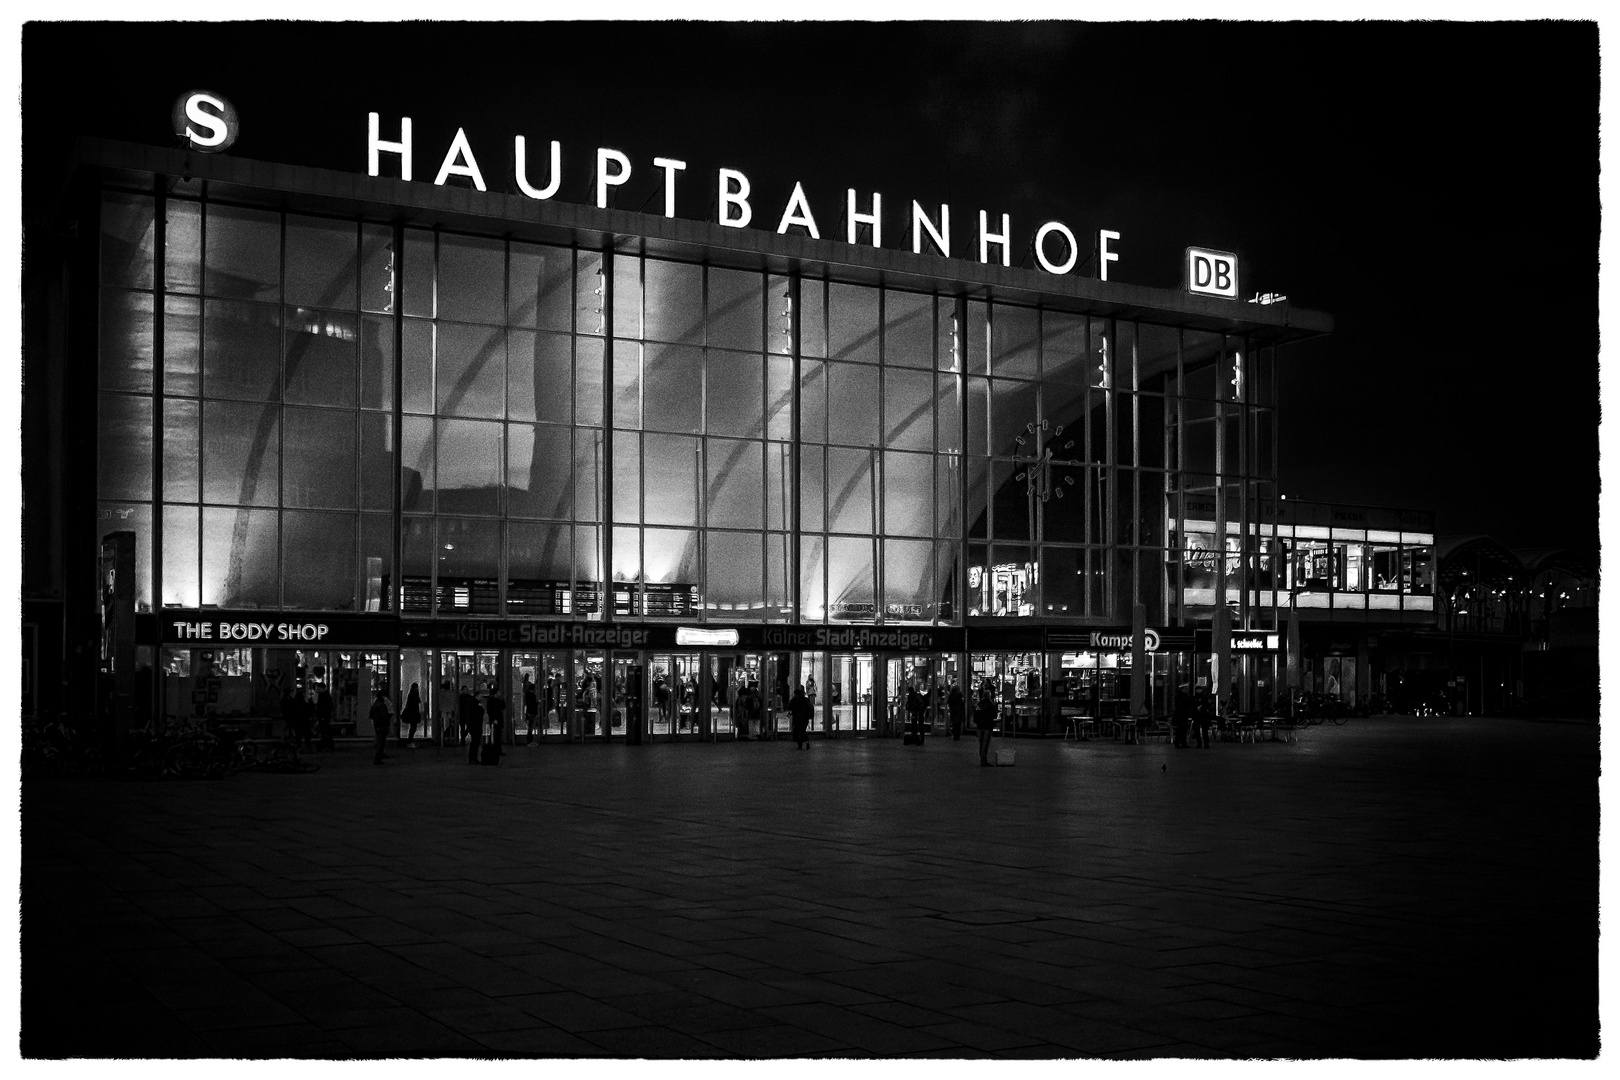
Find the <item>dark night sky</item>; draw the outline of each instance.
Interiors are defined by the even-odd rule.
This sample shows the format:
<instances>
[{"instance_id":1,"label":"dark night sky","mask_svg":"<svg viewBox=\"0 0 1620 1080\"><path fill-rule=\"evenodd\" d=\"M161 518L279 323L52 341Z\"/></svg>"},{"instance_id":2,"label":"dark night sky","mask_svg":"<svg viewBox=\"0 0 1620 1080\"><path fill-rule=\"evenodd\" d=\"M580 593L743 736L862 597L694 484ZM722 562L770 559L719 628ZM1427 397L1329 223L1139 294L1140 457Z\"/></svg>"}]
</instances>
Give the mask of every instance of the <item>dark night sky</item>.
<instances>
[{"instance_id":1,"label":"dark night sky","mask_svg":"<svg viewBox=\"0 0 1620 1080\"><path fill-rule=\"evenodd\" d=\"M60 178L57 151L75 133L170 145L168 110L183 89L209 87L236 104L244 130L233 155L364 173L367 111L380 111L386 138L402 114L414 117L417 179L430 180L458 125L464 127L491 189L508 188L511 136L563 143L564 200L586 203L596 146L627 152L636 171L614 204L662 212L660 155L687 160L677 215L708 220L716 167L741 168L753 182L755 225L773 229L795 180L803 182L824 237L837 231L845 187L885 195L885 247L902 246L900 223L911 201L951 203L958 251L969 248L978 210L1011 213L1020 251L1041 221L1061 219L1083 237L1105 227L1122 232L1111 279L1174 287L1183 247L1196 244L1241 252L1245 292L1274 291L1337 319L1333 336L1286 352L1281 378L1282 490L1292 497L1435 509L1441 535L1489 532L1511 546L1598 547L1598 32L1595 24L1049 24L279 24L29 25L23 36L24 213L37 214Z\"/></svg>"}]
</instances>

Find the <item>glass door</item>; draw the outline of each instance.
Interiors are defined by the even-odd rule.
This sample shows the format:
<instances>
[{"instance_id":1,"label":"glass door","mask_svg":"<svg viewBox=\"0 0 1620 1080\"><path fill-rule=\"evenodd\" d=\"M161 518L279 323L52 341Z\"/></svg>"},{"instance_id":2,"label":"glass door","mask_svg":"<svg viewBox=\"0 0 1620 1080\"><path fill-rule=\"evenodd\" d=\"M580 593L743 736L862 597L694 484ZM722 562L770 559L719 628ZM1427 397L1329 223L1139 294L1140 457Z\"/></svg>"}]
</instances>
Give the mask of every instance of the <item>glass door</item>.
<instances>
[{"instance_id":1,"label":"glass door","mask_svg":"<svg viewBox=\"0 0 1620 1080\"><path fill-rule=\"evenodd\" d=\"M651 685L651 706L647 720L649 734L669 738L695 737L700 734L699 712L699 674L701 667L699 653L655 654L649 658L649 678Z\"/></svg>"},{"instance_id":2,"label":"glass door","mask_svg":"<svg viewBox=\"0 0 1620 1080\"><path fill-rule=\"evenodd\" d=\"M611 717L611 702L604 697L606 673L606 654L599 650L579 650L574 653L574 665L571 688L578 725L570 732L578 738L606 738L610 729Z\"/></svg>"},{"instance_id":3,"label":"glass door","mask_svg":"<svg viewBox=\"0 0 1620 1080\"><path fill-rule=\"evenodd\" d=\"M403 649L400 654L400 671L399 696L395 706L400 722L399 739L409 744L418 738L431 739L436 737L437 728L433 706L436 684L432 676L431 652L425 649ZM419 714L414 728L403 716L412 686L418 690Z\"/></svg>"},{"instance_id":4,"label":"glass door","mask_svg":"<svg viewBox=\"0 0 1620 1080\"><path fill-rule=\"evenodd\" d=\"M633 744L642 743L646 730L646 718L644 709L646 668L639 653L616 653L612 655L611 666L612 708L610 736L624 738Z\"/></svg>"},{"instance_id":5,"label":"glass door","mask_svg":"<svg viewBox=\"0 0 1620 1080\"><path fill-rule=\"evenodd\" d=\"M804 688L813 710L810 730L820 730L830 734L832 722L830 714L826 711L827 654L820 652L805 652L800 655L800 671Z\"/></svg>"},{"instance_id":6,"label":"glass door","mask_svg":"<svg viewBox=\"0 0 1620 1080\"><path fill-rule=\"evenodd\" d=\"M833 714L834 732L845 731L868 733L873 729L872 691L874 658L872 654L835 654L830 657L827 689Z\"/></svg>"}]
</instances>

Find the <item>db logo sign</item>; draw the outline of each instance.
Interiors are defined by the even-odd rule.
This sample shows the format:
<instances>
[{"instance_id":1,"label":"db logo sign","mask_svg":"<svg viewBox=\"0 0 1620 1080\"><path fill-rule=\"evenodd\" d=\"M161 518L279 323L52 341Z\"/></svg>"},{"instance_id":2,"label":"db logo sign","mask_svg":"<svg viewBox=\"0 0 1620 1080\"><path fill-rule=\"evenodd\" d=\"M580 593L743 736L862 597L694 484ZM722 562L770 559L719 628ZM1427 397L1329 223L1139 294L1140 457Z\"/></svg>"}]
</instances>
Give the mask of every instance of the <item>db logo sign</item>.
<instances>
[{"instance_id":1,"label":"db logo sign","mask_svg":"<svg viewBox=\"0 0 1620 1080\"><path fill-rule=\"evenodd\" d=\"M236 141L239 131L238 115L234 107L220 95L204 90L192 90L180 96L176 101L171 114L173 129L180 143L189 149L207 153L219 153L225 151Z\"/></svg>"},{"instance_id":2,"label":"db logo sign","mask_svg":"<svg viewBox=\"0 0 1620 1080\"><path fill-rule=\"evenodd\" d=\"M1233 253L1194 248L1186 248L1185 286L1188 292L1236 299L1238 295L1238 257Z\"/></svg>"},{"instance_id":3,"label":"db logo sign","mask_svg":"<svg viewBox=\"0 0 1620 1080\"><path fill-rule=\"evenodd\" d=\"M1144 628L1144 650L1148 652L1155 652L1159 651L1161 642L1158 634L1156 630L1152 628Z\"/></svg>"}]
</instances>

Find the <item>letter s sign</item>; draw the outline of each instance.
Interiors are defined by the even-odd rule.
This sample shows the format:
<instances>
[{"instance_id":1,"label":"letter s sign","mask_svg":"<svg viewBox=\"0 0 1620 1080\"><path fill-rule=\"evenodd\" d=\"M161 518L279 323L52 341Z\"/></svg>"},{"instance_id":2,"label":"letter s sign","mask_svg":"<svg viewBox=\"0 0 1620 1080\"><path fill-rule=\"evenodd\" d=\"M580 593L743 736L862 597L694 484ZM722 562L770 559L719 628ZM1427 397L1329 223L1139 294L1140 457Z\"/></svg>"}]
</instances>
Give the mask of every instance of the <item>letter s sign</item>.
<instances>
[{"instance_id":1,"label":"letter s sign","mask_svg":"<svg viewBox=\"0 0 1620 1080\"><path fill-rule=\"evenodd\" d=\"M239 132L238 115L234 107L222 96L205 90L192 90L183 94L176 100L171 116L173 129L179 142L189 149L207 153L220 153L229 148L237 139Z\"/></svg>"},{"instance_id":2,"label":"letter s sign","mask_svg":"<svg viewBox=\"0 0 1620 1080\"><path fill-rule=\"evenodd\" d=\"M1188 247L1186 251L1184 289L1190 293L1216 296L1235 299L1238 295L1238 256L1232 253Z\"/></svg>"}]
</instances>

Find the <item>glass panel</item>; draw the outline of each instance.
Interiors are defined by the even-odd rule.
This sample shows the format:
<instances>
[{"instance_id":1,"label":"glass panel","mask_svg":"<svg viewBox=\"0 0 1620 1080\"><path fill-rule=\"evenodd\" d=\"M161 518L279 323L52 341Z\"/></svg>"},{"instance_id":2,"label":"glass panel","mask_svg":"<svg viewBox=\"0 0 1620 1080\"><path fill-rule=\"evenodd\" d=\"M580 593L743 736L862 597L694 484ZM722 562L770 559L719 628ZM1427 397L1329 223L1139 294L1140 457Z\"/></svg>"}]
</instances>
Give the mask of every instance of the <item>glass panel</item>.
<instances>
[{"instance_id":1,"label":"glass panel","mask_svg":"<svg viewBox=\"0 0 1620 1080\"><path fill-rule=\"evenodd\" d=\"M612 481L613 515L615 522L638 523L642 522L640 467L641 463L640 436L633 433L616 432L613 437L612 450Z\"/></svg>"},{"instance_id":2,"label":"glass panel","mask_svg":"<svg viewBox=\"0 0 1620 1080\"><path fill-rule=\"evenodd\" d=\"M775 356L767 358L768 391L766 411L768 438L789 441L793 440L792 419L793 372L791 359Z\"/></svg>"},{"instance_id":3,"label":"glass panel","mask_svg":"<svg viewBox=\"0 0 1620 1080\"><path fill-rule=\"evenodd\" d=\"M432 232L419 229L404 229L403 280L402 308L404 314L410 316L433 317L435 309L434 285L435 243Z\"/></svg>"},{"instance_id":4,"label":"glass panel","mask_svg":"<svg viewBox=\"0 0 1620 1080\"><path fill-rule=\"evenodd\" d=\"M934 335L933 318L934 298L930 295L889 290L884 293L885 316L884 364L912 367L929 368L934 367L933 347Z\"/></svg>"},{"instance_id":5,"label":"glass panel","mask_svg":"<svg viewBox=\"0 0 1620 1080\"><path fill-rule=\"evenodd\" d=\"M936 379L936 391L935 395L936 415L937 447L942 452L960 452L962 439L961 426L962 417L959 398L960 375L938 375Z\"/></svg>"},{"instance_id":6,"label":"glass panel","mask_svg":"<svg viewBox=\"0 0 1620 1080\"><path fill-rule=\"evenodd\" d=\"M272 212L213 204L206 205L205 293L212 296L277 302L281 299L280 266L281 239L279 214Z\"/></svg>"},{"instance_id":7,"label":"glass panel","mask_svg":"<svg viewBox=\"0 0 1620 1080\"><path fill-rule=\"evenodd\" d=\"M97 542L112 532L127 531L135 533L134 565L135 569L134 596L136 612L151 611L152 593L152 507L150 503L130 504L111 502L98 502L96 514Z\"/></svg>"},{"instance_id":8,"label":"glass panel","mask_svg":"<svg viewBox=\"0 0 1620 1080\"><path fill-rule=\"evenodd\" d=\"M805 445L800 448L800 503L801 529L805 532L818 532L824 530L824 451L822 447Z\"/></svg>"},{"instance_id":9,"label":"glass panel","mask_svg":"<svg viewBox=\"0 0 1620 1080\"><path fill-rule=\"evenodd\" d=\"M373 612L392 609L385 592L385 583L393 580L393 521L391 515L375 514L361 514L361 535L359 556L360 610Z\"/></svg>"},{"instance_id":10,"label":"glass panel","mask_svg":"<svg viewBox=\"0 0 1620 1080\"><path fill-rule=\"evenodd\" d=\"M99 386L102 391L110 390L151 393L153 386L153 321L154 299L150 293L135 293L112 289L102 289L100 306Z\"/></svg>"},{"instance_id":11,"label":"glass panel","mask_svg":"<svg viewBox=\"0 0 1620 1080\"><path fill-rule=\"evenodd\" d=\"M393 417L388 414L362 413L360 418L361 504L362 509L391 510L393 506L395 477L394 460Z\"/></svg>"},{"instance_id":12,"label":"glass panel","mask_svg":"<svg viewBox=\"0 0 1620 1080\"><path fill-rule=\"evenodd\" d=\"M572 527L565 524L537 524L513 522L507 525L508 561L507 614L559 615L572 613Z\"/></svg>"},{"instance_id":13,"label":"glass panel","mask_svg":"<svg viewBox=\"0 0 1620 1080\"><path fill-rule=\"evenodd\" d=\"M993 521L993 539L1027 540L1029 536L1031 509L1026 480L1014 478L1024 470L1022 464L996 461L992 463Z\"/></svg>"},{"instance_id":14,"label":"glass panel","mask_svg":"<svg viewBox=\"0 0 1620 1080\"><path fill-rule=\"evenodd\" d=\"M793 351L793 313L789 278L782 275L769 275L767 279L766 289L767 351L774 355L791 356Z\"/></svg>"},{"instance_id":15,"label":"glass panel","mask_svg":"<svg viewBox=\"0 0 1620 1080\"><path fill-rule=\"evenodd\" d=\"M400 453L402 505L404 511L429 511L433 510L436 481L434 462L434 422L429 418L405 416L402 420Z\"/></svg>"},{"instance_id":16,"label":"glass panel","mask_svg":"<svg viewBox=\"0 0 1620 1080\"><path fill-rule=\"evenodd\" d=\"M827 479L828 525L830 531L871 534L874 530L873 519L871 461L871 451L829 448Z\"/></svg>"},{"instance_id":17,"label":"glass panel","mask_svg":"<svg viewBox=\"0 0 1620 1080\"><path fill-rule=\"evenodd\" d=\"M756 273L710 267L708 273L707 314L707 345L763 352L763 276Z\"/></svg>"},{"instance_id":18,"label":"glass panel","mask_svg":"<svg viewBox=\"0 0 1620 1080\"><path fill-rule=\"evenodd\" d=\"M647 259L644 263L645 316L644 331L645 339L688 344L702 344L703 270L698 265Z\"/></svg>"},{"instance_id":19,"label":"glass panel","mask_svg":"<svg viewBox=\"0 0 1620 1080\"><path fill-rule=\"evenodd\" d=\"M943 537L960 537L962 533L960 480L961 458L956 455L938 455L934 459L936 482L936 535Z\"/></svg>"},{"instance_id":20,"label":"glass panel","mask_svg":"<svg viewBox=\"0 0 1620 1080\"><path fill-rule=\"evenodd\" d=\"M606 330L605 287L603 272L603 257L600 252L579 250L577 254L575 278L575 298L576 312L575 331L580 334L603 336Z\"/></svg>"},{"instance_id":21,"label":"glass panel","mask_svg":"<svg viewBox=\"0 0 1620 1080\"><path fill-rule=\"evenodd\" d=\"M612 345L612 427L642 427L642 345L637 342L624 342L617 340Z\"/></svg>"},{"instance_id":22,"label":"glass panel","mask_svg":"<svg viewBox=\"0 0 1620 1080\"><path fill-rule=\"evenodd\" d=\"M199 513L197 507L165 505L163 509L162 598L163 605L195 608L199 606L198 569L198 555Z\"/></svg>"},{"instance_id":23,"label":"glass panel","mask_svg":"<svg viewBox=\"0 0 1620 1080\"><path fill-rule=\"evenodd\" d=\"M707 440L706 452L709 481L707 507L707 523L710 527L758 529L762 527L763 461L762 444L756 442L712 439Z\"/></svg>"},{"instance_id":24,"label":"glass panel","mask_svg":"<svg viewBox=\"0 0 1620 1080\"><path fill-rule=\"evenodd\" d=\"M702 430L704 357L701 349L688 346L648 344L644 350L644 424L647 429L696 434Z\"/></svg>"},{"instance_id":25,"label":"glass panel","mask_svg":"<svg viewBox=\"0 0 1620 1080\"><path fill-rule=\"evenodd\" d=\"M886 369L883 373L884 395L885 447L926 450L933 449L933 377L929 372Z\"/></svg>"},{"instance_id":26,"label":"glass panel","mask_svg":"<svg viewBox=\"0 0 1620 1080\"><path fill-rule=\"evenodd\" d=\"M510 273L508 317L512 325L566 331L572 329L573 271L573 249L530 244L513 241L510 246Z\"/></svg>"},{"instance_id":27,"label":"glass panel","mask_svg":"<svg viewBox=\"0 0 1620 1080\"><path fill-rule=\"evenodd\" d=\"M1049 382L1057 381L1084 385L1087 380L1086 350L1087 346L1087 324L1084 316L1051 311L1041 312L1042 326L1042 358L1043 378Z\"/></svg>"},{"instance_id":28,"label":"glass panel","mask_svg":"<svg viewBox=\"0 0 1620 1080\"><path fill-rule=\"evenodd\" d=\"M289 407L284 410L283 504L292 507L330 509L352 509L356 507L356 413Z\"/></svg>"},{"instance_id":29,"label":"glass panel","mask_svg":"<svg viewBox=\"0 0 1620 1080\"><path fill-rule=\"evenodd\" d=\"M436 560L434 530L434 520L429 517L415 517L405 516L402 522L401 611L409 613L427 613L431 611L433 568Z\"/></svg>"},{"instance_id":30,"label":"glass panel","mask_svg":"<svg viewBox=\"0 0 1620 1080\"><path fill-rule=\"evenodd\" d=\"M830 358L875 363L879 357L879 343L878 290L860 286L830 283L828 292L829 354Z\"/></svg>"},{"instance_id":31,"label":"glass panel","mask_svg":"<svg viewBox=\"0 0 1620 1080\"><path fill-rule=\"evenodd\" d=\"M826 283L820 280L804 278L800 282L800 347L802 356L826 357L826 306L825 295Z\"/></svg>"},{"instance_id":32,"label":"glass panel","mask_svg":"<svg viewBox=\"0 0 1620 1080\"><path fill-rule=\"evenodd\" d=\"M491 324L505 323L505 286L504 241L441 233L439 245L437 312L439 318Z\"/></svg>"},{"instance_id":33,"label":"glass panel","mask_svg":"<svg viewBox=\"0 0 1620 1080\"><path fill-rule=\"evenodd\" d=\"M280 308L268 305L210 300L205 302L203 367L204 371L203 393L209 396L261 401L278 400L282 349Z\"/></svg>"},{"instance_id":34,"label":"glass panel","mask_svg":"<svg viewBox=\"0 0 1620 1080\"><path fill-rule=\"evenodd\" d=\"M201 604L207 606L255 608L274 607L279 605L279 567L276 511L269 509L225 508L204 508L202 514L202 557Z\"/></svg>"},{"instance_id":35,"label":"glass panel","mask_svg":"<svg viewBox=\"0 0 1620 1080\"><path fill-rule=\"evenodd\" d=\"M499 512L499 492L503 456L502 425L498 423L440 419L437 423L436 487L438 511L442 514L494 514Z\"/></svg>"},{"instance_id":36,"label":"glass panel","mask_svg":"<svg viewBox=\"0 0 1620 1080\"><path fill-rule=\"evenodd\" d=\"M699 546L697 530L685 530L649 528L644 531L644 581L651 587L647 589L648 602L644 613L650 615L689 615L694 613L699 579Z\"/></svg>"},{"instance_id":37,"label":"glass panel","mask_svg":"<svg viewBox=\"0 0 1620 1080\"><path fill-rule=\"evenodd\" d=\"M804 535L800 541L800 575L801 619L806 622L824 622L826 616L824 568L824 537Z\"/></svg>"},{"instance_id":38,"label":"glass panel","mask_svg":"<svg viewBox=\"0 0 1620 1080\"><path fill-rule=\"evenodd\" d=\"M759 438L763 431L764 405L764 365L762 356L710 350L707 355L706 417L709 434Z\"/></svg>"},{"instance_id":39,"label":"glass panel","mask_svg":"<svg viewBox=\"0 0 1620 1080\"><path fill-rule=\"evenodd\" d=\"M566 520L572 516L572 474L568 466L573 457L570 428L549 425L510 424L508 428L507 513L515 517L536 517ZM566 579L566 572L557 579Z\"/></svg>"},{"instance_id":40,"label":"glass panel","mask_svg":"<svg viewBox=\"0 0 1620 1080\"><path fill-rule=\"evenodd\" d=\"M605 364L604 342L600 339L576 338L574 371L575 381L575 425L601 426L603 421L603 399Z\"/></svg>"},{"instance_id":41,"label":"glass panel","mask_svg":"<svg viewBox=\"0 0 1620 1080\"><path fill-rule=\"evenodd\" d=\"M358 237L356 222L290 215L286 218L286 300L287 304L351 310L356 307Z\"/></svg>"},{"instance_id":42,"label":"glass panel","mask_svg":"<svg viewBox=\"0 0 1620 1080\"><path fill-rule=\"evenodd\" d=\"M393 244L393 229L389 226L362 222L360 229L360 270L359 305L362 311L378 313L392 313L397 288Z\"/></svg>"},{"instance_id":43,"label":"glass panel","mask_svg":"<svg viewBox=\"0 0 1620 1080\"><path fill-rule=\"evenodd\" d=\"M872 622L876 611L876 595L872 570L873 542L870 537L829 537L828 542L828 576L829 620Z\"/></svg>"},{"instance_id":44,"label":"glass panel","mask_svg":"<svg viewBox=\"0 0 1620 1080\"><path fill-rule=\"evenodd\" d=\"M614 284L613 294L614 334L619 337L639 339L642 335L642 303L641 260L633 255L615 253L613 260Z\"/></svg>"},{"instance_id":45,"label":"glass panel","mask_svg":"<svg viewBox=\"0 0 1620 1080\"><path fill-rule=\"evenodd\" d=\"M641 578L640 529L634 526L623 527L615 525L612 530L612 579L616 583L615 594L620 592L618 584L628 582L639 582ZM627 610L619 611L616 597L616 613L628 614Z\"/></svg>"},{"instance_id":46,"label":"glass panel","mask_svg":"<svg viewBox=\"0 0 1620 1080\"><path fill-rule=\"evenodd\" d=\"M282 518L284 601L287 607L351 611L356 607L355 574L356 570L355 551L358 515L287 511Z\"/></svg>"},{"instance_id":47,"label":"glass panel","mask_svg":"<svg viewBox=\"0 0 1620 1080\"><path fill-rule=\"evenodd\" d=\"M207 502L247 505L275 506L279 499L280 409L275 406L206 401L203 405L203 500Z\"/></svg>"},{"instance_id":48,"label":"glass panel","mask_svg":"<svg viewBox=\"0 0 1620 1080\"><path fill-rule=\"evenodd\" d=\"M164 429L163 434L163 496L166 501L195 502L199 500L200 469L200 411L198 402L167 399L163 402Z\"/></svg>"},{"instance_id":49,"label":"glass panel","mask_svg":"<svg viewBox=\"0 0 1620 1080\"><path fill-rule=\"evenodd\" d=\"M436 569L435 590L437 610L440 615L474 614L494 614L498 609L499 559L502 540L500 524L485 520L440 517L437 521L435 563Z\"/></svg>"},{"instance_id":50,"label":"glass panel","mask_svg":"<svg viewBox=\"0 0 1620 1080\"><path fill-rule=\"evenodd\" d=\"M884 611L886 620L909 622L932 621L934 617L933 542L927 541L888 540L884 545Z\"/></svg>"},{"instance_id":51,"label":"glass panel","mask_svg":"<svg viewBox=\"0 0 1620 1080\"><path fill-rule=\"evenodd\" d=\"M989 338L989 329L987 305L982 301L969 301L967 305L967 315L968 323L965 338L965 347L967 362L967 372L981 376L987 372L986 358Z\"/></svg>"},{"instance_id":52,"label":"glass panel","mask_svg":"<svg viewBox=\"0 0 1620 1080\"><path fill-rule=\"evenodd\" d=\"M819 361L801 359L800 418L801 441L819 443L826 441L826 365Z\"/></svg>"},{"instance_id":53,"label":"glass panel","mask_svg":"<svg viewBox=\"0 0 1620 1080\"><path fill-rule=\"evenodd\" d=\"M166 288L172 291L195 294L201 292L202 274L201 260L202 216L200 204L191 201L170 199L166 203L165 260L165 276Z\"/></svg>"},{"instance_id":54,"label":"glass panel","mask_svg":"<svg viewBox=\"0 0 1620 1080\"><path fill-rule=\"evenodd\" d=\"M648 434L644 439L644 496L646 520L649 524L674 525L697 525L701 494L698 453L699 440L695 438Z\"/></svg>"},{"instance_id":55,"label":"glass panel","mask_svg":"<svg viewBox=\"0 0 1620 1080\"><path fill-rule=\"evenodd\" d=\"M574 443L574 515L577 520L588 521L600 520L602 513L599 494L603 491L602 474L604 463L601 431L576 431Z\"/></svg>"},{"instance_id":56,"label":"glass panel","mask_svg":"<svg viewBox=\"0 0 1620 1080\"><path fill-rule=\"evenodd\" d=\"M359 334L356 317L348 314L304 308L286 308L285 314L284 400L300 403L352 407L356 399L356 366Z\"/></svg>"},{"instance_id":57,"label":"glass panel","mask_svg":"<svg viewBox=\"0 0 1620 1080\"><path fill-rule=\"evenodd\" d=\"M363 408L391 409L394 401L395 361L394 325L392 319L373 316L363 316L360 321L360 403Z\"/></svg>"},{"instance_id":58,"label":"glass panel","mask_svg":"<svg viewBox=\"0 0 1620 1080\"><path fill-rule=\"evenodd\" d=\"M155 223L155 202L152 197L115 192L103 192L101 203L100 238L101 281L106 284L151 290L154 281Z\"/></svg>"},{"instance_id":59,"label":"glass panel","mask_svg":"<svg viewBox=\"0 0 1620 1080\"><path fill-rule=\"evenodd\" d=\"M437 411L440 415L500 418L505 413L506 375L505 332L497 327L438 322L436 327L435 344L435 380L437 388Z\"/></svg>"},{"instance_id":60,"label":"glass panel","mask_svg":"<svg viewBox=\"0 0 1620 1080\"><path fill-rule=\"evenodd\" d=\"M434 324L423 320L407 319L403 321L402 338L403 349L402 366L402 407L405 412L418 413L432 413L434 409L433 348Z\"/></svg>"},{"instance_id":61,"label":"glass panel","mask_svg":"<svg viewBox=\"0 0 1620 1080\"><path fill-rule=\"evenodd\" d=\"M1016 442L1017 438L1026 434L1028 425L1038 422L1036 391L1036 384L997 379L991 383L991 427L990 436L992 453L999 455L1031 454L1034 449L1027 439L1025 447L1019 447Z\"/></svg>"},{"instance_id":62,"label":"glass panel","mask_svg":"<svg viewBox=\"0 0 1620 1080\"><path fill-rule=\"evenodd\" d=\"M764 478L766 497L766 528L792 530L790 511L793 496L792 477L792 457L790 445L783 443L767 443L766 448L766 461Z\"/></svg>"},{"instance_id":63,"label":"glass panel","mask_svg":"<svg viewBox=\"0 0 1620 1080\"><path fill-rule=\"evenodd\" d=\"M847 364L827 364L829 389L828 410L828 437L830 442L864 447L876 444L879 438L879 372L873 368Z\"/></svg>"},{"instance_id":64,"label":"glass panel","mask_svg":"<svg viewBox=\"0 0 1620 1080\"><path fill-rule=\"evenodd\" d=\"M1029 308L996 304L992 310L992 336L993 346L992 375L1033 380L1038 377L1038 333L1037 312Z\"/></svg>"},{"instance_id":65,"label":"glass panel","mask_svg":"<svg viewBox=\"0 0 1620 1080\"><path fill-rule=\"evenodd\" d=\"M165 313L163 333L164 351L164 394L196 396L200 391L201 321L201 301L191 298L168 296L165 300Z\"/></svg>"},{"instance_id":66,"label":"glass panel","mask_svg":"<svg viewBox=\"0 0 1620 1080\"><path fill-rule=\"evenodd\" d=\"M1041 571L1042 609L1045 614L1059 617L1084 615L1084 593L1085 551L1081 549L1043 547L1041 554Z\"/></svg>"},{"instance_id":67,"label":"glass panel","mask_svg":"<svg viewBox=\"0 0 1620 1080\"><path fill-rule=\"evenodd\" d=\"M936 619L941 622L960 622L958 599L961 592L957 562L960 550L959 542L942 540L935 543L935 567L936 577L935 596L937 600Z\"/></svg>"},{"instance_id":68,"label":"glass panel","mask_svg":"<svg viewBox=\"0 0 1620 1080\"><path fill-rule=\"evenodd\" d=\"M708 553L707 606L709 610L721 612L720 618L760 618L763 612L764 576L762 536L755 532L733 533L712 531L707 534Z\"/></svg>"},{"instance_id":69,"label":"glass panel","mask_svg":"<svg viewBox=\"0 0 1620 1080\"><path fill-rule=\"evenodd\" d=\"M573 602L575 613L587 613L601 610L602 573L601 530L598 526L575 526L574 565L574 591Z\"/></svg>"},{"instance_id":70,"label":"glass panel","mask_svg":"<svg viewBox=\"0 0 1620 1080\"><path fill-rule=\"evenodd\" d=\"M883 532L892 535L931 536L933 527L933 458L929 455L885 452L883 456Z\"/></svg>"},{"instance_id":71,"label":"glass panel","mask_svg":"<svg viewBox=\"0 0 1620 1080\"><path fill-rule=\"evenodd\" d=\"M538 420L566 424L572 421L572 379L571 337L566 335L513 330L508 332L507 416L515 420Z\"/></svg>"},{"instance_id":72,"label":"glass panel","mask_svg":"<svg viewBox=\"0 0 1620 1080\"><path fill-rule=\"evenodd\" d=\"M977 455L989 453L989 380L974 377L967 380L967 424L968 452Z\"/></svg>"},{"instance_id":73,"label":"glass panel","mask_svg":"<svg viewBox=\"0 0 1620 1080\"><path fill-rule=\"evenodd\" d=\"M988 517L987 486L989 471L989 460L981 457L971 456L964 458L964 467L968 470L967 481L967 498L968 502L965 519L969 527L969 536L984 539L988 534Z\"/></svg>"}]
</instances>

